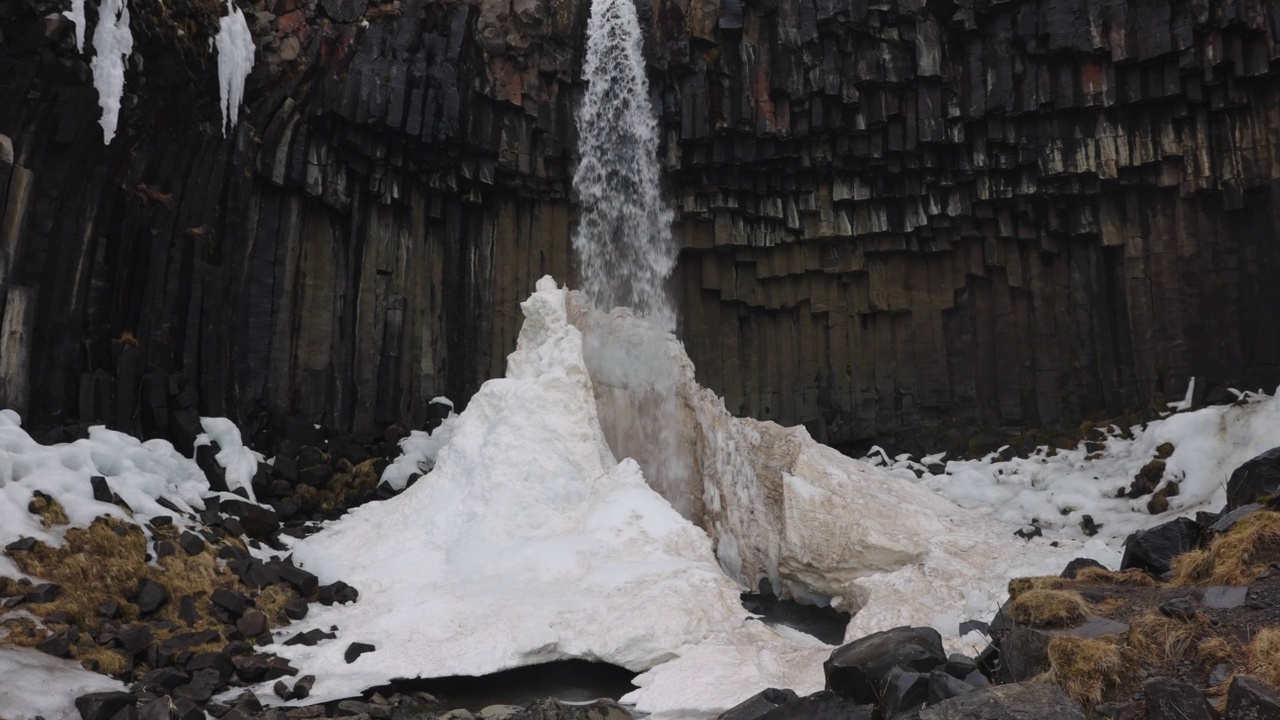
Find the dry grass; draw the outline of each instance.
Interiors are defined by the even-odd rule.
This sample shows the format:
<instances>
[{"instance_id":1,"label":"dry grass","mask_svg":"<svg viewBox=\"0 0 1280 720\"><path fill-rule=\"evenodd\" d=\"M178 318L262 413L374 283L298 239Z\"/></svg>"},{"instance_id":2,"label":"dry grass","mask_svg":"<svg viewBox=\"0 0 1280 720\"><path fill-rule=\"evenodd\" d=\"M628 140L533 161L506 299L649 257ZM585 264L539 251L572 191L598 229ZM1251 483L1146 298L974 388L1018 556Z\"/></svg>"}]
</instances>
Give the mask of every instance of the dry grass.
<instances>
[{"instance_id":1,"label":"dry grass","mask_svg":"<svg viewBox=\"0 0 1280 720\"><path fill-rule=\"evenodd\" d=\"M1200 641L1195 649L1196 659L1205 667L1211 667L1223 663L1233 664L1240 656L1239 651L1224 637L1217 635L1213 635Z\"/></svg>"},{"instance_id":2,"label":"dry grass","mask_svg":"<svg viewBox=\"0 0 1280 720\"><path fill-rule=\"evenodd\" d=\"M1112 571L1098 567L1090 567L1082 570L1077 574L1077 580L1083 582L1144 587L1153 587L1157 585L1157 581L1145 572L1135 569L1120 571Z\"/></svg>"},{"instance_id":3,"label":"dry grass","mask_svg":"<svg viewBox=\"0 0 1280 720\"><path fill-rule=\"evenodd\" d=\"M132 669L132 663L120 653L95 644L90 641L75 646L72 650L72 656L79 661L84 668L118 678L124 675Z\"/></svg>"},{"instance_id":4,"label":"dry grass","mask_svg":"<svg viewBox=\"0 0 1280 720\"><path fill-rule=\"evenodd\" d=\"M1106 692L1127 682L1124 669L1135 669L1132 663L1126 662L1121 648L1109 638L1092 639L1068 637L1059 637L1051 640L1048 646L1050 669L1042 679L1056 684L1075 700L1089 710L1101 702Z\"/></svg>"},{"instance_id":5,"label":"dry grass","mask_svg":"<svg viewBox=\"0 0 1280 720\"><path fill-rule=\"evenodd\" d=\"M1267 627L1258 632L1248 646L1245 653L1251 673L1260 679L1274 687L1280 687L1280 627Z\"/></svg>"},{"instance_id":6,"label":"dry grass","mask_svg":"<svg viewBox=\"0 0 1280 720\"><path fill-rule=\"evenodd\" d=\"M1280 558L1280 512L1260 511L1241 519L1229 532L1214 539L1207 548L1190 551L1175 558L1172 565L1175 576L1173 583L1177 585L1241 585L1251 583L1265 568L1266 564Z\"/></svg>"},{"instance_id":7,"label":"dry grass","mask_svg":"<svg viewBox=\"0 0 1280 720\"><path fill-rule=\"evenodd\" d=\"M49 633L30 618L26 617L6 619L0 624L7 632L2 639L6 643L22 647L34 647L46 638Z\"/></svg>"},{"instance_id":8,"label":"dry grass","mask_svg":"<svg viewBox=\"0 0 1280 720\"><path fill-rule=\"evenodd\" d=\"M28 504L28 511L40 517L42 526L47 529L57 525L64 525L68 523L69 519L62 505L54 498L41 494L36 494Z\"/></svg>"},{"instance_id":9,"label":"dry grass","mask_svg":"<svg viewBox=\"0 0 1280 720\"><path fill-rule=\"evenodd\" d=\"M264 588L254 601L257 608L266 616L269 627L288 623L288 618L284 614L284 607L287 602L300 596L290 586L282 584L275 584Z\"/></svg>"},{"instance_id":10,"label":"dry grass","mask_svg":"<svg viewBox=\"0 0 1280 720\"><path fill-rule=\"evenodd\" d=\"M1087 605L1081 596L1076 592L1052 589L1033 589L1022 593L1008 605L1009 616L1017 623L1039 628L1052 627L1061 628L1074 626L1084 621L1088 613Z\"/></svg>"},{"instance_id":11,"label":"dry grass","mask_svg":"<svg viewBox=\"0 0 1280 720\"><path fill-rule=\"evenodd\" d=\"M1028 591L1044 589L1062 589L1071 585L1072 581L1054 576L1041 576L1039 577L1026 577L1014 578L1009 581L1007 588L1010 600L1014 600Z\"/></svg>"},{"instance_id":12,"label":"dry grass","mask_svg":"<svg viewBox=\"0 0 1280 720\"><path fill-rule=\"evenodd\" d=\"M1199 615L1188 622L1168 617L1153 609L1149 609L1142 613L1134 616L1129 621L1128 643L1136 659L1145 665L1173 666L1192 654L1206 630L1206 621Z\"/></svg>"}]
</instances>

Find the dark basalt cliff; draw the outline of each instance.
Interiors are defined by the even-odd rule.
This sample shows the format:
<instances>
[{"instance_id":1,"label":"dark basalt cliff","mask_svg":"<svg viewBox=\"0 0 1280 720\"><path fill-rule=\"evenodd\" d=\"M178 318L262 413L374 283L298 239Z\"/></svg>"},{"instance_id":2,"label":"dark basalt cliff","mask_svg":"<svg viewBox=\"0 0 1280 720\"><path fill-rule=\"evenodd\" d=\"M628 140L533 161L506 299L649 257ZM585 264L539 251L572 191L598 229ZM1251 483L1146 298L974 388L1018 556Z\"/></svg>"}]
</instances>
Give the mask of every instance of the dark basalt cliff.
<instances>
[{"instance_id":1,"label":"dark basalt cliff","mask_svg":"<svg viewBox=\"0 0 1280 720\"><path fill-rule=\"evenodd\" d=\"M682 257L673 285L682 308L682 335L703 379L735 412L808 425L819 438L839 444L948 421L985 426L1049 426L1182 393L1190 377L1254 387L1280 383L1280 254L1280 0L659 0L641 7ZM500 370L520 326L518 303L543 273L572 281L574 109L579 94L586 0L318 0L262 0L246 12L260 49L238 128L220 136L216 61L206 50L221 3L132 1L135 42L118 136L103 147L90 71L55 0L0 0L0 263L0 404L19 407L36 426L98 420L142 434L191 433L195 413L229 415L251 431L279 413L358 432L426 421L432 396L463 398Z\"/></svg>"}]
</instances>

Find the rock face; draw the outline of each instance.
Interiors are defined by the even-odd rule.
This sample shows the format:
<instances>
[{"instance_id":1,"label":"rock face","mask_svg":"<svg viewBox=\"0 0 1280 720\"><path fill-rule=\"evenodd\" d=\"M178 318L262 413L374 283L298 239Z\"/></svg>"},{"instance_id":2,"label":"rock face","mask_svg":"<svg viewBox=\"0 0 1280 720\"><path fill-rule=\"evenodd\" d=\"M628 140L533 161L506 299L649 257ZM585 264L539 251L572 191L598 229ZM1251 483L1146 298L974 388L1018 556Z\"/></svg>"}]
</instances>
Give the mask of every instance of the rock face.
<instances>
[{"instance_id":1,"label":"rock face","mask_svg":"<svg viewBox=\"0 0 1280 720\"><path fill-rule=\"evenodd\" d=\"M1280 379L1280 339L1258 330L1280 311L1280 165L1276 154L1280 9L1273 0L1111 2L1067 0L868 3L864 0L641 3L665 168L683 252L675 280L684 338L704 384L724 395L732 412L806 425L819 441L849 442L955 418L971 425L1050 424L1183 391L1189 377L1272 388ZM240 126L220 137L215 60L204 51L222 5L190 1L171 16L138 9L119 134L103 147L86 61L53 0L8 0L0 17L0 405L15 406L38 425L99 420L133 433L189 436L195 414L229 415L251 433L273 415L293 415L348 431L375 431L392 422L425 423L432 396L469 397L482 379L498 375L519 329L518 303L544 272L573 281L571 175L586 2L268 0L248 16L259 51Z\"/></svg>"}]
</instances>

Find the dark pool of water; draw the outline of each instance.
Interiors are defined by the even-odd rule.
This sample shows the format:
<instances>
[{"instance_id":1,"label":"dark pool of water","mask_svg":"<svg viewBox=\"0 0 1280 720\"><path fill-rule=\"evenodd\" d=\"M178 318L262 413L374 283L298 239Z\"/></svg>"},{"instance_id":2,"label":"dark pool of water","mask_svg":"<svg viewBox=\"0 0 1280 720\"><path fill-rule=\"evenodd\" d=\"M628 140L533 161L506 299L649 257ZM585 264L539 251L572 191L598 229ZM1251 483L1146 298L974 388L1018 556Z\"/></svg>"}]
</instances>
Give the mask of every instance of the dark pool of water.
<instances>
[{"instance_id":1,"label":"dark pool of water","mask_svg":"<svg viewBox=\"0 0 1280 720\"><path fill-rule=\"evenodd\" d=\"M614 665L577 660L566 660L515 669L478 677L460 676L419 680L394 680L391 690L402 693L425 692L436 697L441 703L422 707L419 712L406 706L398 716L407 720L428 711L437 712L442 708L460 708L475 711L497 704L524 706L542 698L553 697L568 703L587 703L602 698L616 699L636 688L632 683L635 673Z\"/></svg>"},{"instance_id":2,"label":"dark pool of water","mask_svg":"<svg viewBox=\"0 0 1280 720\"><path fill-rule=\"evenodd\" d=\"M843 643L845 630L851 617L848 613L841 612L828 607L823 607L801 604L791 600L781 600L767 589L767 581L763 581L761 593L741 593L742 604L748 611L763 616L764 623L772 625L783 625L808 634L828 644L839 645Z\"/></svg>"}]
</instances>

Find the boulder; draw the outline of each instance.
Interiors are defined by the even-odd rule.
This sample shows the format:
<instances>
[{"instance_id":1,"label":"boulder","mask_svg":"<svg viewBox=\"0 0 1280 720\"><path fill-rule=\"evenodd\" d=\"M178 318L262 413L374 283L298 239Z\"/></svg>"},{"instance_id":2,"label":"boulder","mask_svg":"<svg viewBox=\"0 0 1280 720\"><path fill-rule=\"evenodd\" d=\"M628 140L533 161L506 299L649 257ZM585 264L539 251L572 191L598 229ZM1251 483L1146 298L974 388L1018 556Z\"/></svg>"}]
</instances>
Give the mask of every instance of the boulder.
<instances>
[{"instance_id":1,"label":"boulder","mask_svg":"<svg viewBox=\"0 0 1280 720\"><path fill-rule=\"evenodd\" d=\"M1149 529L1136 532L1126 539L1124 553L1120 568L1124 570L1137 568L1159 576L1170 571L1172 560L1182 553L1202 546L1206 540L1203 528L1193 520L1186 518L1178 518Z\"/></svg>"},{"instance_id":2,"label":"boulder","mask_svg":"<svg viewBox=\"0 0 1280 720\"><path fill-rule=\"evenodd\" d=\"M931 674L924 674L893 667L885 677L881 708L884 717L893 717L919 707L927 701L929 696ZM945 672L934 671L948 678Z\"/></svg>"},{"instance_id":3,"label":"boulder","mask_svg":"<svg viewBox=\"0 0 1280 720\"><path fill-rule=\"evenodd\" d=\"M1258 501L1261 496L1273 497L1280 493L1280 446L1267 451L1243 463L1232 474L1227 485L1227 500L1226 509L1229 511Z\"/></svg>"},{"instance_id":4,"label":"boulder","mask_svg":"<svg viewBox=\"0 0 1280 720\"><path fill-rule=\"evenodd\" d=\"M1057 686L1041 683L1031 682L994 686L944 701L922 710L919 715L920 720L1084 720L1086 716L1080 706Z\"/></svg>"},{"instance_id":5,"label":"boulder","mask_svg":"<svg viewBox=\"0 0 1280 720\"><path fill-rule=\"evenodd\" d=\"M1224 512L1213 521L1208 527L1210 534L1220 534L1228 532L1234 525L1242 519L1260 510L1264 509L1264 505L1257 503L1249 503Z\"/></svg>"},{"instance_id":6,"label":"boulder","mask_svg":"<svg viewBox=\"0 0 1280 720\"><path fill-rule=\"evenodd\" d=\"M1232 680L1228 691L1226 709L1222 720L1268 720L1280 717L1280 696L1270 688L1255 679L1237 674Z\"/></svg>"},{"instance_id":7,"label":"boulder","mask_svg":"<svg viewBox=\"0 0 1280 720\"><path fill-rule=\"evenodd\" d=\"M1215 715L1203 693L1191 685L1166 677L1158 677L1147 681L1144 686L1144 692L1147 702L1147 718L1178 718L1182 720L1215 720Z\"/></svg>"},{"instance_id":8,"label":"boulder","mask_svg":"<svg viewBox=\"0 0 1280 720\"><path fill-rule=\"evenodd\" d=\"M800 698L793 690L788 689L768 688L745 700L732 708L717 716L717 720L755 720L770 711L786 703Z\"/></svg>"},{"instance_id":9,"label":"boulder","mask_svg":"<svg viewBox=\"0 0 1280 720\"><path fill-rule=\"evenodd\" d=\"M968 694L977 690L974 686L954 676L949 672L934 670L928 675L928 685L927 702L931 705L936 704L942 701Z\"/></svg>"},{"instance_id":10,"label":"boulder","mask_svg":"<svg viewBox=\"0 0 1280 720\"><path fill-rule=\"evenodd\" d=\"M830 691L822 691L789 701L759 716L755 720L872 720L875 707L868 705L860 705L852 703Z\"/></svg>"},{"instance_id":11,"label":"boulder","mask_svg":"<svg viewBox=\"0 0 1280 720\"><path fill-rule=\"evenodd\" d=\"M344 661L349 664L352 663L362 655L362 654L376 650L375 646L371 644L358 642L353 642L347 648L344 653Z\"/></svg>"},{"instance_id":12,"label":"boulder","mask_svg":"<svg viewBox=\"0 0 1280 720\"><path fill-rule=\"evenodd\" d=\"M167 599L167 592L164 587L151 580L143 580L139 584L132 601L138 606L141 613L147 615L156 611Z\"/></svg>"},{"instance_id":13,"label":"boulder","mask_svg":"<svg viewBox=\"0 0 1280 720\"><path fill-rule=\"evenodd\" d=\"M948 661L940 634L932 628L899 627L869 635L836 649L824 664L827 689L857 704L873 704L879 702L886 677L895 667L918 673L927 673Z\"/></svg>"},{"instance_id":14,"label":"boulder","mask_svg":"<svg viewBox=\"0 0 1280 720\"><path fill-rule=\"evenodd\" d=\"M109 720L122 710L132 709L137 698L133 693L110 691L85 694L76 699L75 704L82 720Z\"/></svg>"}]
</instances>

